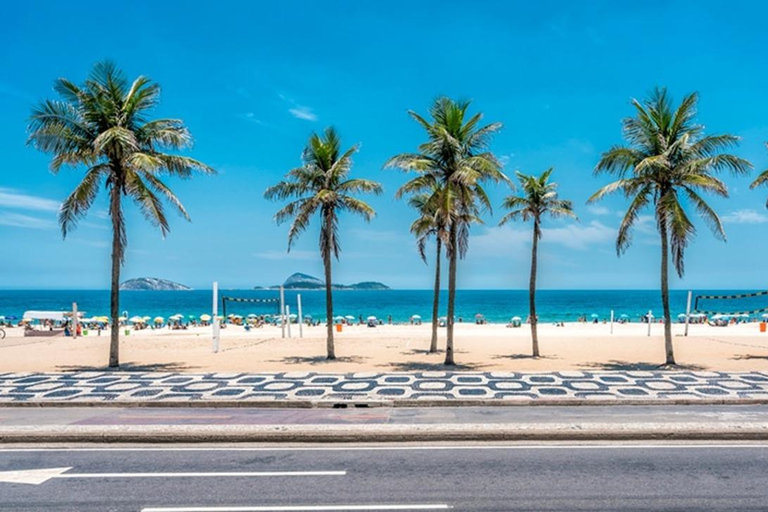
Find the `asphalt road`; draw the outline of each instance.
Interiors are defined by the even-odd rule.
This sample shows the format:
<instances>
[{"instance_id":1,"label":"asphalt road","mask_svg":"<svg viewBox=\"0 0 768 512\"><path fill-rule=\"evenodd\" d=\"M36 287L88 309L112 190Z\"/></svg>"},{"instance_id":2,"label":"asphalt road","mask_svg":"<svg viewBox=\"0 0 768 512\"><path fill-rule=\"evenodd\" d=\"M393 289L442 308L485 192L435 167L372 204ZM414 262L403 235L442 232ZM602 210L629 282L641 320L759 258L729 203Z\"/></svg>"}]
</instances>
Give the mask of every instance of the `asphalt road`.
<instances>
[{"instance_id":1,"label":"asphalt road","mask_svg":"<svg viewBox=\"0 0 768 512\"><path fill-rule=\"evenodd\" d=\"M0 485L0 510L7 511L229 512L383 510L529 511L726 510L766 510L768 504L768 443L747 445L717 444L495 445L471 445L463 447L412 446L248 447L191 447L182 449L159 446L140 449L135 447L55 450L0 448L0 472ZM24 470L54 468L36 484L2 482L6 480L31 478Z\"/></svg>"}]
</instances>

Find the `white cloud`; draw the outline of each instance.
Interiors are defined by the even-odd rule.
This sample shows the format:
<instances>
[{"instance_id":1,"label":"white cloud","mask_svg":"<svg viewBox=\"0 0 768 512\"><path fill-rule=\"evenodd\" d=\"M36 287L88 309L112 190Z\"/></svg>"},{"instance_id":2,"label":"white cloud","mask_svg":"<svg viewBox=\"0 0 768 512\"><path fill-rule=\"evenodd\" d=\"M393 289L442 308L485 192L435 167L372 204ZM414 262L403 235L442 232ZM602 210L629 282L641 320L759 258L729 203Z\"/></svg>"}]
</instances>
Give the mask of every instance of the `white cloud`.
<instances>
[{"instance_id":1,"label":"white cloud","mask_svg":"<svg viewBox=\"0 0 768 512\"><path fill-rule=\"evenodd\" d=\"M722 217L722 221L725 223L736 224L761 224L768 223L768 214L749 209L743 209L734 211Z\"/></svg>"},{"instance_id":2,"label":"white cloud","mask_svg":"<svg viewBox=\"0 0 768 512\"><path fill-rule=\"evenodd\" d=\"M42 219L21 214L9 212L0 212L0 225L30 229L54 229L57 227L55 222L51 220Z\"/></svg>"},{"instance_id":3,"label":"white cloud","mask_svg":"<svg viewBox=\"0 0 768 512\"><path fill-rule=\"evenodd\" d=\"M587 224L571 223L561 227L543 228L542 233L542 243L547 244L559 245L570 249L579 250L593 249L597 245L613 242L616 235L616 229L608 226L598 221L593 221ZM470 244L471 249L486 252L501 252L517 245L530 243L532 235L531 228L516 227L508 226L487 228L484 233L471 237Z\"/></svg>"},{"instance_id":4,"label":"white cloud","mask_svg":"<svg viewBox=\"0 0 768 512\"><path fill-rule=\"evenodd\" d=\"M240 117L245 120L259 125L264 125L265 123L261 120L257 118L253 112L245 112L247 113L241 115Z\"/></svg>"},{"instance_id":5,"label":"white cloud","mask_svg":"<svg viewBox=\"0 0 768 512\"><path fill-rule=\"evenodd\" d=\"M252 254L257 258L269 260L295 260L302 261L315 260L320 258L319 251L299 250L292 250L290 253L283 250L268 250Z\"/></svg>"},{"instance_id":6,"label":"white cloud","mask_svg":"<svg viewBox=\"0 0 768 512\"><path fill-rule=\"evenodd\" d=\"M295 107L288 110L293 116L299 119L311 121L316 121L317 117L310 107L296 105Z\"/></svg>"},{"instance_id":7,"label":"white cloud","mask_svg":"<svg viewBox=\"0 0 768 512\"><path fill-rule=\"evenodd\" d=\"M594 215L602 216L611 214L611 210L605 206L599 205L591 205L587 207L588 212Z\"/></svg>"},{"instance_id":8,"label":"white cloud","mask_svg":"<svg viewBox=\"0 0 768 512\"><path fill-rule=\"evenodd\" d=\"M20 193L12 189L4 188L0 188L0 206L10 208L40 211L58 211L60 207L60 202L49 199Z\"/></svg>"}]
</instances>

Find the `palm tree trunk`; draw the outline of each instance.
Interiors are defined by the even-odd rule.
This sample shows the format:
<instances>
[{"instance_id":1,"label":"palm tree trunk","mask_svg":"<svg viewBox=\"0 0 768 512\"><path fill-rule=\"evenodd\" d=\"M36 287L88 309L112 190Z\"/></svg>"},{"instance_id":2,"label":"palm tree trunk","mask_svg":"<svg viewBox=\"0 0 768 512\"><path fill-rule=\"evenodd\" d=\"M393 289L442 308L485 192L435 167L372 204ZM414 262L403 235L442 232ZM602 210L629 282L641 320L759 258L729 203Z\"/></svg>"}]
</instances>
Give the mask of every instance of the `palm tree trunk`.
<instances>
[{"instance_id":1,"label":"palm tree trunk","mask_svg":"<svg viewBox=\"0 0 768 512\"><path fill-rule=\"evenodd\" d=\"M122 263L122 257L123 251L121 234L123 231L122 221L123 222L120 204L120 187L113 186L110 199L110 212L112 223L113 236L112 245L112 266L111 277L110 310L111 321L110 340L109 367L114 368L119 367L119 301L120 271Z\"/></svg>"},{"instance_id":2,"label":"palm tree trunk","mask_svg":"<svg viewBox=\"0 0 768 512\"><path fill-rule=\"evenodd\" d=\"M332 253L330 244L332 239L331 235L332 223L327 213L324 219L326 234L326 242L322 249L325 274L326 294L327 333L327 360L336 360L335 352L334 337L333 307L332 284Z\"/></svg>"},{"instance_id":3,"label":"palm tree trunk","mask_svg":"<svg viewBox=\"0 0 768 512\"><path fill-rule=\"evenodd\" d=\"M530 313L529 311L532 340L532 357L540 357L537 330L537 317L535 301L536 289L537 267L537 251L539 235L539 221L535 218L534 223L532 246L532 254L529 287L529 301Z\"/></svg>"},{"instance_id":4,"label":"palm tree trunk","mask_svg":"<svg viewBox=\"0 0 768 512\"><path fill-rule=\"evenodd\" d=\"M451 225L450 232L450 238L451 244L449 256L449 274L448 293L447 316L447 335L446 350L445 365L455 365L454 356L454 320L457 264L458 253L457 238L457 230L455 222Z\"/></svg>"},{"instance_id":5,"label":"palm tree trunk","mask_svg":"<svg viewBox=\"0 0 768 512\"><path fill-rule=\"evenodd\" d=\"M433 353L437 352L438 334L439 295L440 291L441 254L442 246L442 240L437 236L436 243L437 248L436 261L436 265L434 287L434 293L432 313L432 332L429 352Z\"/></svg>"},{"instance_id":6,"label":"palm tree trunk","mask_svg":"<svg viewBox=\"0 0 768 512\"><path fill-rule=\"evenodd\" d=\"M666 223L660 221L661 245L662 254L661 261L661 291L664 321L664 329L666 365L676 365L673 349L671 327L671 318L669 302L668 265L668 236Z\"/></svg>"}]
</instances>

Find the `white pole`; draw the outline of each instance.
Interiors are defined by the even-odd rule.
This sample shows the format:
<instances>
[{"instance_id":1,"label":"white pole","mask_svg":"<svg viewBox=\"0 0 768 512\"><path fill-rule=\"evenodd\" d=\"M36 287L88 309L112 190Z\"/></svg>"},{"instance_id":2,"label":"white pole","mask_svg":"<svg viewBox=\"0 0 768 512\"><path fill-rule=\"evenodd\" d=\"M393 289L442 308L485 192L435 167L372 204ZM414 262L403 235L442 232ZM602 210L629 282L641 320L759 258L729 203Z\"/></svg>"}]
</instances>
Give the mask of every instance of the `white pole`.
<instances>
[{"instance_id":1,"label":"white pole","mask_svg":"<svg viewBox=\"0 0 768 512\"><path fill-rule=\"evenodd\" d=\"M285 314L287 326L287 332L288 338L291 338L291 332L290 311L290 306L286 304L286 314Z\"/></svg>"},{"instance_id":2,"label":"white pole","mask_svg":"<svg viewBox=\"0 0 768 512\"><path fill-rule=\"evenodd\" d=\"M691 310L692 292L693 291L689 291L688 293L687 300L686 314L685 323L685 329L684 336L688 337L689 323Z\"/></svg>"},{"instance_id":3,"label":"white pole","mask_svg":"<svg viewBox=\"0 0 768 512\"><path fill-rule=\"evenodd\" d=\"M285 312L284 293L284 289L282 285L280 288L280 312L281 322L282 338L285 338L286 334L285 329L286 331L285 320Z\"/></svg>"},{"instance_id":4,"label":"white pole","mask_svg":"<svg viewBox=\"0 0 768 512\"><path fill-rule=\"evenodd\" d=\"M72 308L72 327L73 327L72 331L72 335L73 339L77 339L78 318L78 314L77 303L73 301Z\"/></svg>"},{"instance_id":5,"label":"white pole","mask_svg":"<svg viewBox=\"0 0 768 512\"><path fill-rule=\"evenodd\" d=\"M220 334L220 328L218 316L218 282L213 282L212 316L212 330L213 352L216 353L219 351Z\"/></svg>"},{"instance_id":6,"label":"white pole","mask_svg":"<svg viewBox=\"0 0 768 512\"><path fill-rule=\"evenodd\" d=\"M651 325L653 317L652 316L652 312L653 311L649 310L647 319L648 321L648 335L650 338L651 334Z\"/></svg>"},{"instance_id":7,"label":"white pole","mask_svg":"<svg viewBox=\"0 0 768 512\"><path fill-rule=\"evenodd\" d=\"M302 309L301 296L299 293L297 296L298 324L299 322L299 334L300 338L303 338L303 322Z\"/></svg>"},{"instance_id":8,"label":"white pole","mask_svg":"<svg viewBox=\"0 0 768 512\"><path fill-rule=\"evenodd\" d=\"M611 310L610 315L610 334L613 334L614 314L614 310Z\"/></svg>"}]
</instances>

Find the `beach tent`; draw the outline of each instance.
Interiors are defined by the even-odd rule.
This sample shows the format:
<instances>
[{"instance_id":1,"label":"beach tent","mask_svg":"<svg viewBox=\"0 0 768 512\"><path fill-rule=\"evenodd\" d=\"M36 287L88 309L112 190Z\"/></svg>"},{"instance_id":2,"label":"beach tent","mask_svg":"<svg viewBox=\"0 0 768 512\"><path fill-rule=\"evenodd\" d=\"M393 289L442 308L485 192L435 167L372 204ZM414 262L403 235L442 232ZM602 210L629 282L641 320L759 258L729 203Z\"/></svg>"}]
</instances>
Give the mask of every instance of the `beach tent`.
<instances>
[{"instance_id":1,"label":"beach tent","mask_svg":"<svg viewBox=\"0 0 768 512\"><path fill-rule=\"evenodd\" d=\"M66 312L54 311L25 311L23 315L23 320L50 320L63 322L67 319L65 313Z\"/></svg>"}]
</instances>

